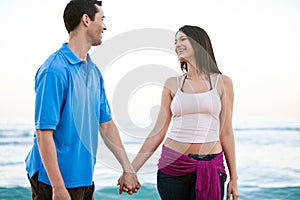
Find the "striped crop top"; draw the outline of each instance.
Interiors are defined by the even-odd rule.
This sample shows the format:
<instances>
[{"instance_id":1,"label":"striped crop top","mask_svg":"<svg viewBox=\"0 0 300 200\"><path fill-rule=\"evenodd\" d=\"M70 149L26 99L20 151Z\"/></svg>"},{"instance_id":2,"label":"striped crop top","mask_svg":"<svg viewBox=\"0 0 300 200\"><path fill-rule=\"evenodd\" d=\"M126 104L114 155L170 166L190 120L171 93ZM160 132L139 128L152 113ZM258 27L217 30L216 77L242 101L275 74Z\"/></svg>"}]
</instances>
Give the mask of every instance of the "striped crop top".
<instances>
[{"instance_id":1,"label":"striped crop top","mask_svg":"<svg viewBox=\"0 0 300 200\"><path fill-rule=\"evenodd\" d=\"M218 81L220 76L220 73L216 79L214 86L209 91L201 93L184 93L182 89L184 82L184 80L182 84L181 89L178 89L171 103L171 110L173 117L172 121L172 125L168 133L168 137L172 139L180 142L191 143L203 143L210 142L219 141L219 134L220 124L219 115L221 111L221 102L219 94L217 88Z\"/></svg>"}]
</instances>

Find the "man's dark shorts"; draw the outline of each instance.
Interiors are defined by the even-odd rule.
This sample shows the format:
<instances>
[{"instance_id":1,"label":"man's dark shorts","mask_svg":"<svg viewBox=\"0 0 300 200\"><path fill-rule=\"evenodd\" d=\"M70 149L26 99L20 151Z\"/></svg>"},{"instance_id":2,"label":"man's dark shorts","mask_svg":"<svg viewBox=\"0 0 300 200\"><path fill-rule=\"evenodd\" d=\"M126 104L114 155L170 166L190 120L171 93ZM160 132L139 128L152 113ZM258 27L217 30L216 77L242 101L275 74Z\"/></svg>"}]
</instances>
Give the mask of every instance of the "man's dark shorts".
<instances>
[{"instance_id":1,"label":"man's dark shorts","mask_svg":"<svg viewBox=\"0 0 300 200\"><path fill-rule=\"evenodd\" d=\"M29 180L31 185L32 197L33 200L52 200L52 187L39 181L38 180L38 173L37 173L30 179ZM67 188L72 200L94 200L93 195L95 187L94 188L94 183L90 186L81 187L75 188Z\"/></svg>"}]
</instances>

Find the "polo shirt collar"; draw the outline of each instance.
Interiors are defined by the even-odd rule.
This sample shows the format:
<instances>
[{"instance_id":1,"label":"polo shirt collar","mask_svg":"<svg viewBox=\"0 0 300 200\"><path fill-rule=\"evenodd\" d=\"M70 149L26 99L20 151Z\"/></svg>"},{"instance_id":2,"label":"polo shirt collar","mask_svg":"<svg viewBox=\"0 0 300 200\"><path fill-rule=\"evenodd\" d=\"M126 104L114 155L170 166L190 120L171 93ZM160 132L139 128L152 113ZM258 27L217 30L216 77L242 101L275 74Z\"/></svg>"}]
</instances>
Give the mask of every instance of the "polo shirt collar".
<instances>
[{"instance_id":1,"label":"polo shirt collar","mask_svg":"<svg viewBox=\"0 0 300 200\"><path fill-rule=\"evenodd\" d=\"M64 43L62 46L61 51L68 61L73 65L78 64L83 62L83 60L80 60L72 51L68 46L67 43Z\"/></svg>"}]
</instances>

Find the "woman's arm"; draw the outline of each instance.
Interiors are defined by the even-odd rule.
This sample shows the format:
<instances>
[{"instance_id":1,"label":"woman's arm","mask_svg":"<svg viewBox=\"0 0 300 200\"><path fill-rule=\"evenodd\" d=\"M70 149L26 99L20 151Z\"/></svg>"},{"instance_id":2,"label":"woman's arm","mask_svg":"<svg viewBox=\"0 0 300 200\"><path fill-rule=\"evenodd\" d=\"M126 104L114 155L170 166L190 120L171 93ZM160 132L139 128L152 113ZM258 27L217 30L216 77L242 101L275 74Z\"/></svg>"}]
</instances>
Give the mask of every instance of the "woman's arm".
<instances>
[{"instance_id":1,"label":"woman's arm","mask_svg":"<svg viewBox=\"0 0 300 200\"><path fill-rule=\"evenodd\" d=\"M161 101L161 105L158 117L156 121L156 123L153 129L148 136L142 146L139 152L133 161L132 164L133 167L136 172L139 170L155 151L162 142L165 136L169 126L171 119L172 115L171 113L170 106L172 99L172 89L170 88L174 87L174 83L176 83L176 78L170 78L166 80L162 93Z\"/></svg>"},{"instance_id":2,"label":"woman's arm","mask_svg":"<svg viewBox=\"0 0 300 200\"><path fill-rule=\"evenodd\" d=\"M223 75L222 78L223 86L221 90L222 91L221 98L222 106L222 110L220 116L220 139L223 150L225 155L226 163L227 163L230 176L230 180L228 184L227 191L227 199L230 199L230 195L233 194L233 200L238 199L238 189L237 184L238 178L236 169L236 165L235 146L234 135L232 125L232 119L233 107L234 97L233 86L232 82L230 78Z\"/></svg>"}]
</instances>

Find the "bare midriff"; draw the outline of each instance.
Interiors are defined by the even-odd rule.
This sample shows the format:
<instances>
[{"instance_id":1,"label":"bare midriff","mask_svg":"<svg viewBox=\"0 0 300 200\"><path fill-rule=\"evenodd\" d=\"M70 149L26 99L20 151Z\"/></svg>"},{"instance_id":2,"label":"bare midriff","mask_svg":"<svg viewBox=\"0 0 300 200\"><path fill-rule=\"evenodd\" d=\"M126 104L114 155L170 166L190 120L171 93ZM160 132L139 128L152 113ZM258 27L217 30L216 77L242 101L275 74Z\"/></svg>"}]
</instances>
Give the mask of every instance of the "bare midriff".
<instances>
[{"instance_id":1,"label":"bare midriff","mask_svg":"<svg viewBox=\"0 0 300 200\"><path fill-rule=\"evenodd\" d=\"M222 147L220 143L220 141L204 143L191 143L179 142L169 138L167 138L164 144L167 147L182 154L188 155L189 154L197 154L201 155L214 154L220 153L222 151Z\"/></svg>"}]
</instances>

